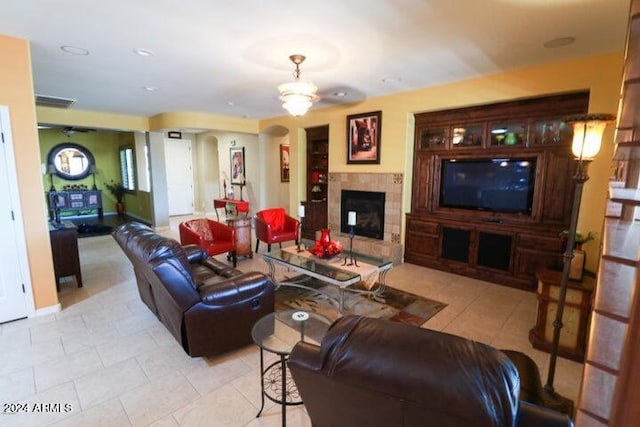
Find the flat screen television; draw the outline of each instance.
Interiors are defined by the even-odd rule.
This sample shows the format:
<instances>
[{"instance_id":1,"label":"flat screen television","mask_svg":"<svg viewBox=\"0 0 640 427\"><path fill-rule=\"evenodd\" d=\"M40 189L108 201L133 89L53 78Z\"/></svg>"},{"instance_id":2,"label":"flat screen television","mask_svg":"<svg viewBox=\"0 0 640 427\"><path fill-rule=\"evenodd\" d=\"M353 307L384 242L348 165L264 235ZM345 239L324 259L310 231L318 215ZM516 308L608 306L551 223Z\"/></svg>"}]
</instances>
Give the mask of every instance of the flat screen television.
<instances>
[{"instance_id":1,"label":"flat screen television","mask_svg":"<svg viewBox=\"0 0 640 427\"><path fill-rule=\"evenodd\" d=\"M483 159L443 159L441 165L441 172L439 202L439 207L465 209L525 215L530 215L532 209L536 171L536 158L487 158Z\"/></svg>"}]
</instances>

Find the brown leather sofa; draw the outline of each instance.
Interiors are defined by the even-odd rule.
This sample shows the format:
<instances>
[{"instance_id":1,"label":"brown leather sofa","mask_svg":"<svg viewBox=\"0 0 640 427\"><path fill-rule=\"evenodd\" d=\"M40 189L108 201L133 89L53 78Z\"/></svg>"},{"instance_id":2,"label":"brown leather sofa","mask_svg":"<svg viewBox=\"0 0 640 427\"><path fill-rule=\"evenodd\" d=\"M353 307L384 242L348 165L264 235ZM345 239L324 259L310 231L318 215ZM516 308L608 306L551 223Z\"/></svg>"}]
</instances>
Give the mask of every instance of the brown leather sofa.
<instances>
[{"instance_id":1,"label":"brown leather sofa","mask_svg":"<svg viewBox=\"0 0 640 427\"><path fill-rule=\"evenodd\" d=\"M256 321L274 310L274 285L266 275L258 272L243 273L226 264L209 257L203 249L196 245L181 246L177 241L157 234L150 227L136 222L130 222L117 227L112 235L132 263L141 299L158 318L190 356L211 356L241 347L251 343L251 329Z\"/></svg>"},{"instance_id":2,"label":"brown leather sofa","mask_svg":"<svg viewBox=\"0 0 640 427\"><path fill-rule=\"evenodd\" d=\"M288 365L314 427L328 427L347 426L351 427L434 426L440 427L483 426L567 427L574 425L566 415L520 400L520 383L517 368L504 353L489 346L449 334L385 320L350 315L339 319L333 324L319 346L304 342L296 344L288 361Z\"/></svg>"}]
</instances>

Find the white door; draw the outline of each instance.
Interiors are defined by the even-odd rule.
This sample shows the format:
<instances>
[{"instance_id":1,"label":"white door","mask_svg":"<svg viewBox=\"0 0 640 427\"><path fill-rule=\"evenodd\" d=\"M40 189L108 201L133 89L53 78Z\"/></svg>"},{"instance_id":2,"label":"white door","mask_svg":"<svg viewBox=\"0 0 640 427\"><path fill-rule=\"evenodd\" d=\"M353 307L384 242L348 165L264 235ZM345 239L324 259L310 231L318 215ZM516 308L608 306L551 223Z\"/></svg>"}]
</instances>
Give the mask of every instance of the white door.
<instances>
[{"instance_id":1,"label":"white door","mask_svg":"<svg viewBox=\"0 0 640 427\"><path fill-rule=\"evenodd\" d=\"M8 108L0 106L0 133L1 137L0 158L0 310L0 323L22 318L28 315L26 292L25 286L30 286L30 281L25 279L25 274L28 278L28 269L26 265L26 249L21 219L13 153Z\"/></svg>"},{"instance_id":2,"label":"white door","mask_svg":"<svg viewBox=\"0 0 640 427\"><path fill-rule=\"evenodd\" d=\"M191 141L182 139L165 139L165 154L167 185L169 212L169 216L180 215L188 215L193 214L194 208L194 200L193 177L191 146Z\"/></svg>"}]
</instances>

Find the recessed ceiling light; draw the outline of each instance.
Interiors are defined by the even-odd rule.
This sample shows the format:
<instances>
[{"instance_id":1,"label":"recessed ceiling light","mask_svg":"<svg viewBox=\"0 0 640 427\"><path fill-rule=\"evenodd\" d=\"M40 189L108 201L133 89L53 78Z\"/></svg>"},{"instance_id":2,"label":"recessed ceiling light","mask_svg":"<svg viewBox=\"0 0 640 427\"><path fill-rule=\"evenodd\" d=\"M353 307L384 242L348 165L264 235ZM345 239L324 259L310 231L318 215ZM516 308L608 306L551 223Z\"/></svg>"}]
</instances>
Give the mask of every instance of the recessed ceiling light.
<instances>
[{"instance_id":1,"label":"recessed ceiling light","mask_svg":"<svg viewBox=\"0 0 640 427\"><path fill-rule=\"evenodd\" d=\"M340 92L334 92L334 96L339 97L344 97L348 94L347 93L343 91L338 91Z\"/></svg>"},{"instance_id":2,"label":"recessed ceiling light","mask_svg":"<svg viewBox=\"0 0 640 427\"><path fill-rule=\"evenodd\" d=\"M135 50L134 48L134 53L141 56L146 56L146 57L155 55L154 54L153 51L147 49L141 48L136 48Z\"/></svg>"},{"instance_id":3,"label":"recessed ceiling light","mask_svg":"<svg viewBox=\"0 0 640 427\"><path fill-rule=\"evenodd\" d=\"M147 85L149 86L144 86L144 89L147 91L156 91L160 88L157 86Z\"/></svg>"},{"instance_id":4,"label":"recessed ceiling light","mask_svg":"<svg viewBox=\"0 0 640 427\"><path fill-rule=\"evenodd\" d=\"M573 37L562 37L554 39L548 41L544 43L544 47L549 48L553 48L565 46L569 45L575 42L575 38Z\"/></svg>"},{"instance_id":5,"label":"recessed ceiling light","mask_svg":"<svg viewBox=\"0 0 640 427\"><path fill-rule=\"evenodd\" d=\"M233 101L229 101L228 100L227 105L232 106L236 105L235 104L235 102Z\"/></svg>"},{"instance_id":6,"label":"recessed ceiling light","mask_svg":"<svg viewBox=\"0 0 640 427\"><path fill-rule=\"evenodd\" d=\"M392 85L396 85L401 83L402 82L401 78L395 77L386 77L381 80L383 84Z\"/></svg>"},{"instance_id":7,"label":"recessed ceiling light","mask_svg":"<svg viewBox=\"0 0 640 427\"><path fill-rule=\"evenodd\" d=\"M86 49L78 47L64 45L60 47L61 50L66 53L75 55L84 56L88 55L91 53Z\"/></svg>"}]
</instances>

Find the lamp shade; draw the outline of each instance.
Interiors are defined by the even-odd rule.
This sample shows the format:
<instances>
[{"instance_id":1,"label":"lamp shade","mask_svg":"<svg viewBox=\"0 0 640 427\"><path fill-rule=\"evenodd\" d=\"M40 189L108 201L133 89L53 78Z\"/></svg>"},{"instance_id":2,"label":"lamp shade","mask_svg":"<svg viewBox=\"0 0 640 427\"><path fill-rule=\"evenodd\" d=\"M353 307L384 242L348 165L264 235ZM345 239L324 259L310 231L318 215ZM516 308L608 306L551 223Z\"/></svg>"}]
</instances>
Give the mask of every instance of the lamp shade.
<instances>
[{"instance_id":1,"label":"lamp shade","mask_svg":"<svg viewBox=\"0 0 640 427\"><path fill-rule=\"evenodd\" d=\"M317 96L316 94L317 88L313 83L302 81L295 81L277 86L281 95L280 98L283 102L283 106L291 115L298 116L304 115L312 105L313 102L317 100Z\"/></svg>"},{"instance_id":2,"label":"lamp shade","mask_svg":"<svg viewBox=\"0 0 640 427\"><path fill-rule=\"evenodd\" d=\"M615 120L615 116L608 114L587 114L589 115L571 116L566 118L565 122L572 125L573 129L573 133L572 152L577 159L584 160L590 160L594 158L600 150L602 137L607 124Z\"/></svg>"},{"instance_id":3,"label":"lamp shade","mask_svg":"<svg viewBox=\"0 0 640 427\"><path fill-rule=\"evenodd\" d=\"M295 65L295 70L293 74L295 81L279 85L278 90L280 94L280 98L283 102L283 106L292 116L300 116L304 115L318 98L316 94L318 88L312 83L300 80L300 64L307 58L303 55L295 54L288 57Z\"/></svg>"}]
</instances>

